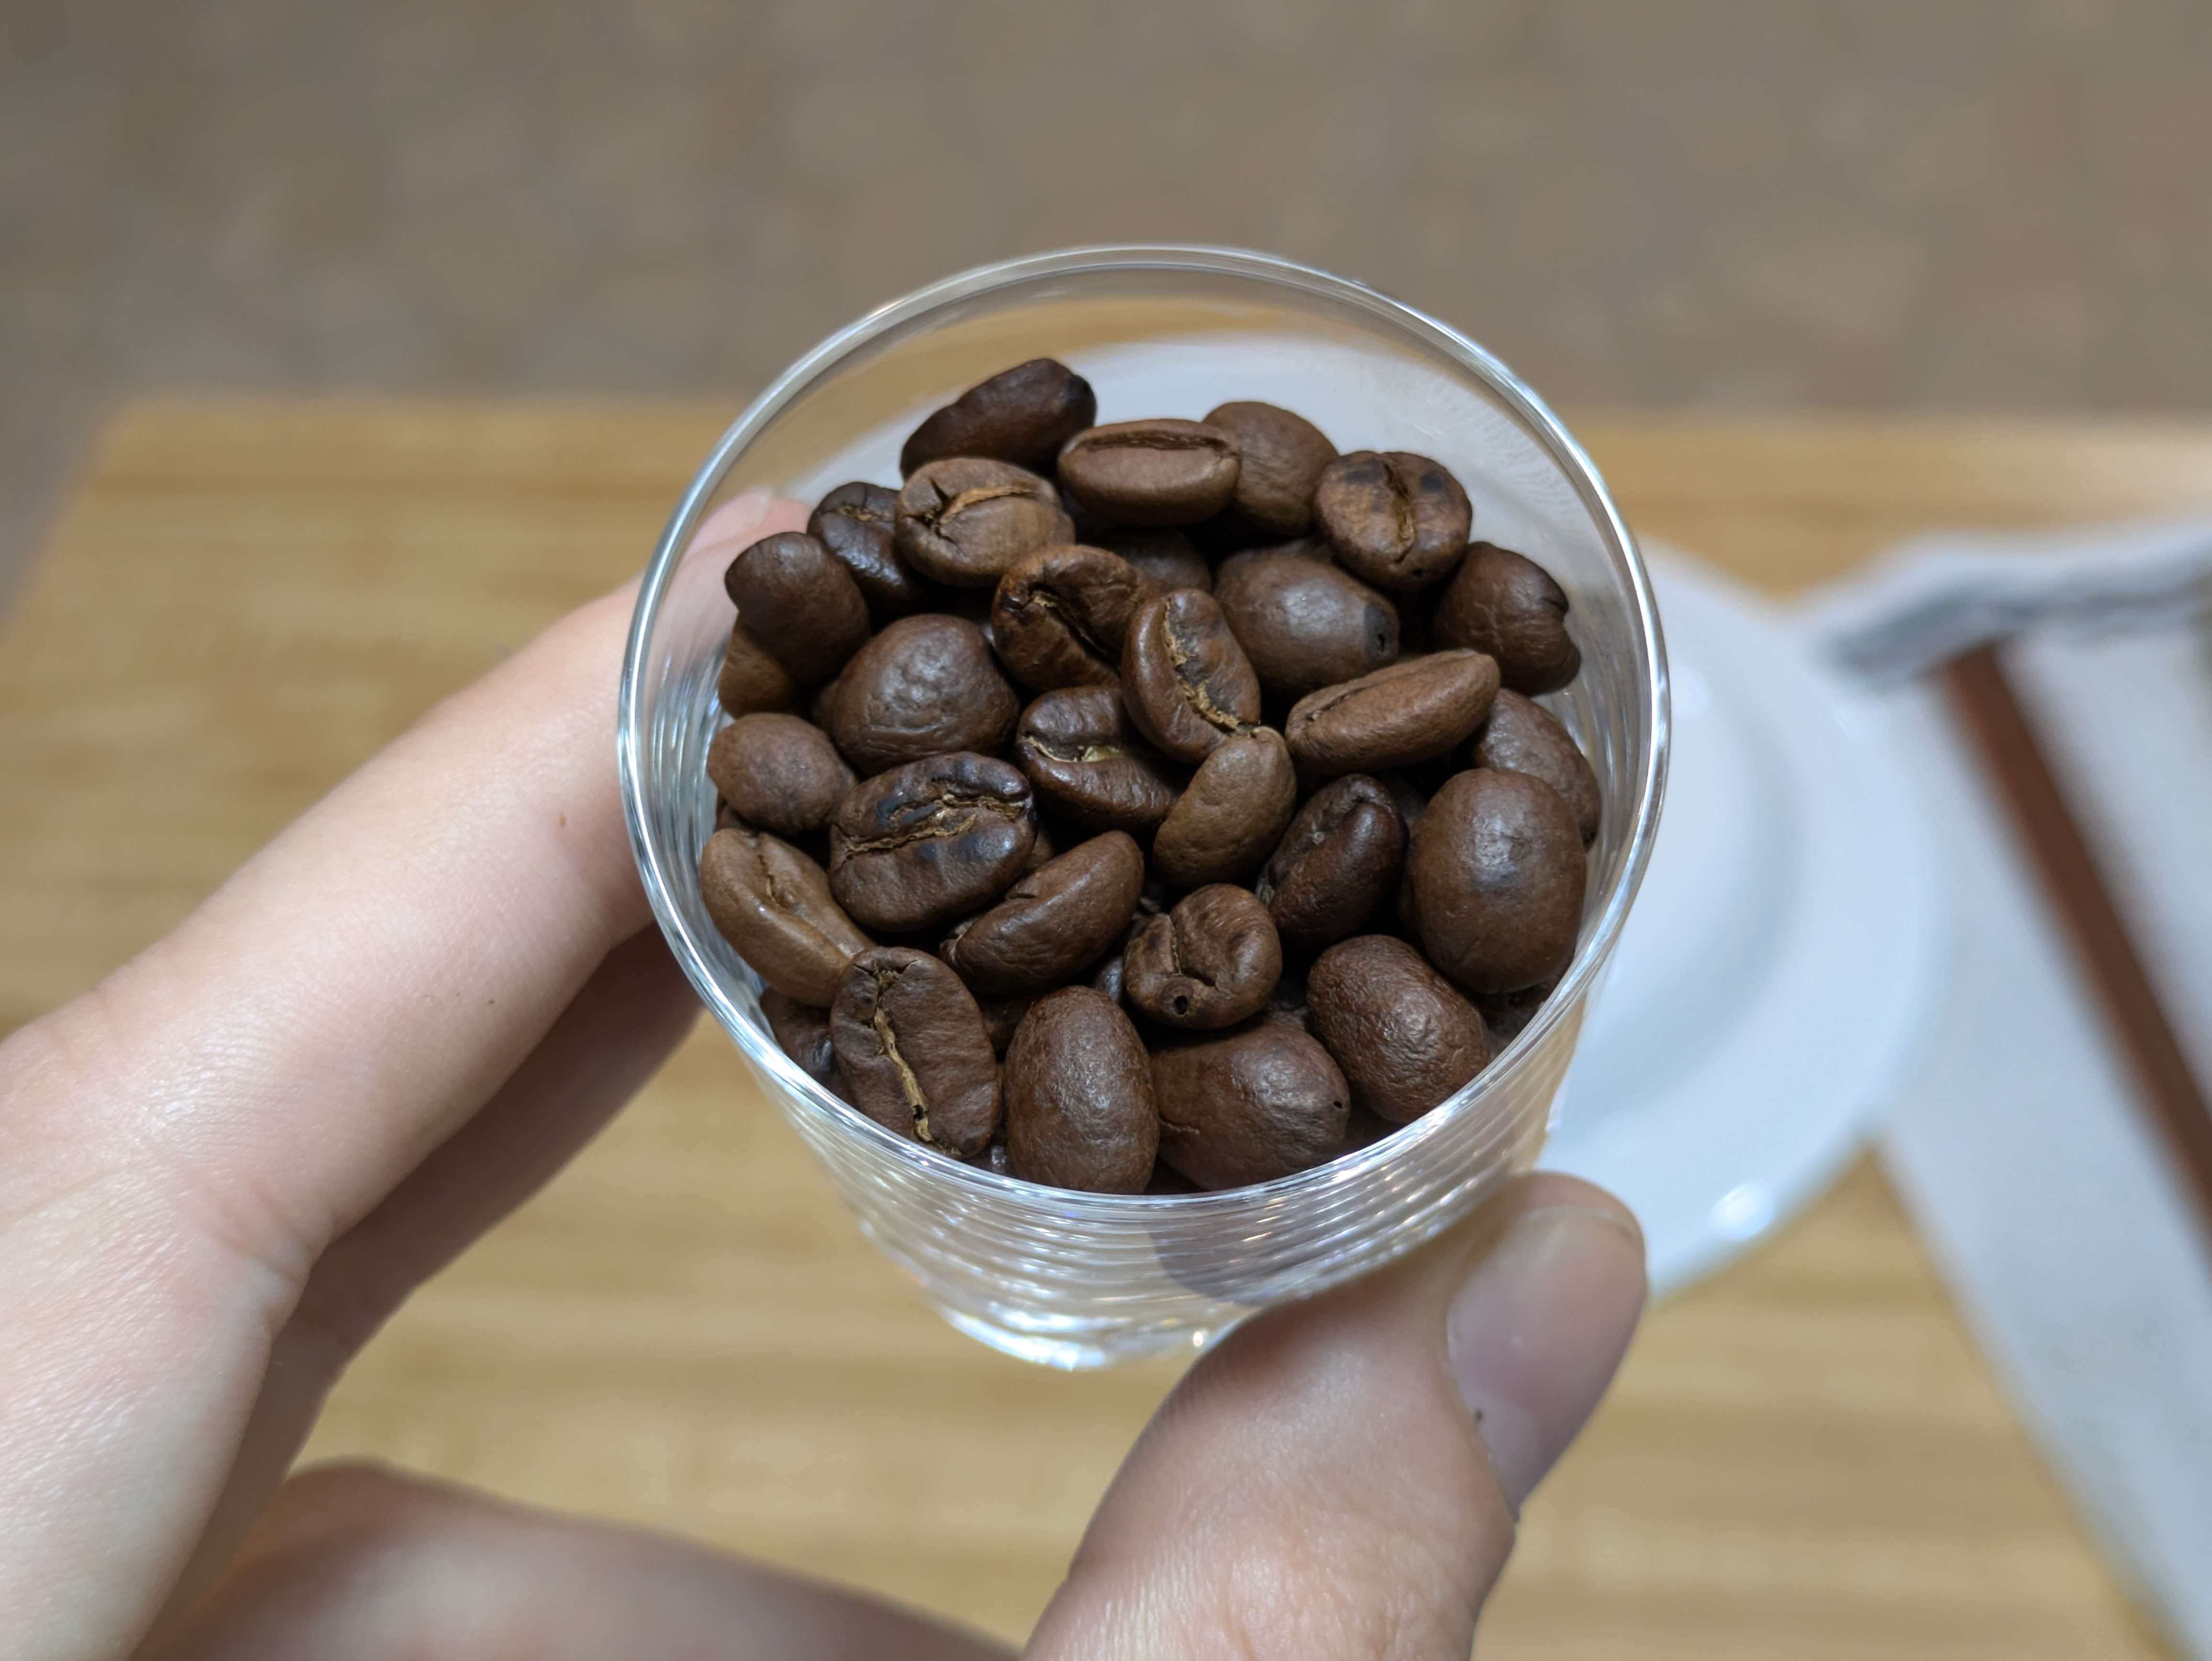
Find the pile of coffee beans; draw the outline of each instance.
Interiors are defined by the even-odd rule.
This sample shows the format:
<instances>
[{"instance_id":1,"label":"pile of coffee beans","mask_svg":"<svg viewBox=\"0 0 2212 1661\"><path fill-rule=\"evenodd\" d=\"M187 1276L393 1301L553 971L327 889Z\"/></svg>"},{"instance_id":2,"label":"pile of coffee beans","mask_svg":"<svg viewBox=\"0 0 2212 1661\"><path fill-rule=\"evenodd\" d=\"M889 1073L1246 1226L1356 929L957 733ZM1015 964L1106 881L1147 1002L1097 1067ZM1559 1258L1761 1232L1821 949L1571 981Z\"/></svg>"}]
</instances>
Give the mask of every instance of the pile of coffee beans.
<instances>
[{"instance_id":1,"label":"pile of coffee beans","mask_svg":"<svg viewBox=\"0 0 2212 1661\"><path fill-rule=\"evenodd\" d=\"M738 555L725 579L738 613L718 687L729 715L706 761L721 804L699 875L711 918L765 982L764 1013L786 1054L856 1110L929 1148L1028 1181L1102 1193L1234 1188L1317 1165L1425 1113L1463 1087L1532 1016L1573 954L1601 802L1595 774L1569 733L1535 701L1578 672L1565 593L1538 563L1472 536L1469 496L1444 465L1407 452L1338 452L1310 422L1267 403L1226 402L1205 417L1098 423L1092 387L1060 362L1039 358L988 379L927 417L904 444L900 488L854 481L824 496L803 532L768 535Z\"/></svg>"}]
</instances>

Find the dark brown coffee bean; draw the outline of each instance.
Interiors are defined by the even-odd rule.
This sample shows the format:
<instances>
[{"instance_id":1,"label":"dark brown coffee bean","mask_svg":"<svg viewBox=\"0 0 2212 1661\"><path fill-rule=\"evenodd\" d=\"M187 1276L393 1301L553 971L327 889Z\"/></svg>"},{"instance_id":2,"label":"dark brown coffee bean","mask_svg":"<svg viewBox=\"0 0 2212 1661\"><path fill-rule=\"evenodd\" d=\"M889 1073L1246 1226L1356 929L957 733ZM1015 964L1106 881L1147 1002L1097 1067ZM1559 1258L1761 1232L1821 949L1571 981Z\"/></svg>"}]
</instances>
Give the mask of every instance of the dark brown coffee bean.
<instances>
[{"instance_id":1,"label":"dark brown coffee bean","mask_svg":"<svg viewBox=\"0 0 2212 1661\"><path fill-rule=\"evenodd\" d=\"M853 1105L886 1129L959 1159L986 1147L1000 1119L1000 1068L974 999L951 969L927 953L903 947L874 947L854 956L830 1007L833 1045Z\"/></svg>"},{"instance_id":2,"label":"dark brown coffee bean","mask_svg":"<svg viewBox=\"0 0 2212 1661\"><path fill-rule=\"evenodd\" d=\"M864 781L848 794L831 822L830 884L839 902L865 926L896 934L942 925L994 897L1016 879L1035 835L1030 783L1016 767L977 753L957 752L904 764Z\"/></svg>"},{"instance_id":3,"label":"dark brown coffee bean","mask_svg":"<svg viewBox=\"0 0 2212 1661\"><path fill-rule=\"evenodd\" d=\"M1360 451L1342 455L1325 467L1316 490L1313 504L1316 520L1346 569L1376 587L1399 593L1417 589L1448 575L1462 558L1473 522L1469 500L1457 480L1439 463L1412 453Z\"/></svg>"},{"instance_id":4,"label":"dark brown coffee bean","mask_svg":"<svg viewBox=\"0 0 2212 1661\"><path fill-rule=\"evenodd\" d=\"M824 732L797 715L764 713L742 716L716 734L708 751L707 772L723 798L743 819L781 837L795 837L824 826L856 779Z\"/></svg>"},{"instance_id":5,"label":"dark brown coffee bean","mask_svg":"<svg viewBox=\"0 0 2212 1661\"><path fill-rule=\"evenodd\" d=\"M1286 959L1282 973L1261 1011L1260 1019L1285 1020L1304 1031L1311 1031L1306 974L1296 963Z\"/></svg>"},{"instance_id":6,"label":"dark brown coffee bean","mask_svg":"<svg viewBox=\"0 0 2212 1661\"><path fill-rule=\"evenodd\" d=\"M1315 794L1298 812L1255 887L1288 947L1313 951L1352 935L1390 901L1399 883L1406 838L1404 823L1383 782L1367 775L1352 775L1336 779Z\"/></svg>"},{"instance_id":7,"label":"dark brown coffee bean","mask_svg":"<svg viewBox=\"0 0 2212 1661\"><path fill-rule=\"evenodd\" d=\"M1014 741L1015 757L1035 787L1040 801L1083 827L1149 834L1166 818L1180 789L1166 764L1130 723L1118 686L1058 690L1038 697L1022 715Z\"/></svg>"},{"instance_id":8,"label":"dark brown coffee bean","mask_svg":"<svg viewBox=\"0 0 2212 1661\"><path fill-rule=\"evenodd\" d=\"M1138 925L1124 953L1124 994L1131 1006L1164 1025L1184 1030L1215 1030L1247 1019L1263 1007L1282 970L1279 940L1265 908L1249 891L1224 884L1200 888L1182 900L1168 915L1148 917Z\"/></svg>"},{"instance_id":9,"label":"dark brown coffee bean","mask_svg":"<svg viewBox=\"0 0 2212 1661\"><path fill-rule=\"evenodd\" d=\"M1265 691L1276 697L1294 699L1325 686L1348 681L1393 662L1399 650L1398 609L1383 596L1334 566L1288 551L1257 550L1231 557L1218 569L1212 590L1230 627L1249 657Z\"/></svg>"},{"instance_id":10,"label":"dark brown coffee bean","mask_svg":"<svg viewBox=\"0 0 2212 1661\"><path fill-rule=\"evenodd\" d=\"M1160 1135L1149 1057L1130 1019L1113 1001L1091 988L1070 986L1041 999L1024 1019L1007 1050L1003 1077L1010 1171L1023 1179L1082 1192L1141 1193L1152 1173Z\"/></svg>"},{"instance_id":11,"label":"dark brown coffee bean","mask_svg":"<svg viewBox=\"0 0 2212 1661\"><path fill-rule=\"evenodd\" d=\"M1391 936L1371 934L1343 940L1321 954L1308 976L1311 1029L1337 1062L1350 1085L1353 1104L1394 1123L1408 1123L1447 1099L1480 1072L1490 1056L1487 1035L1480 1013L1411 946Z\"/></svg>"},{"instance_id":12,"label":"dark brown coffee bean","mask_svg":"<svg viewBox=\"0 0 2212 1661\"><path fill-rule=\"evenodd\" d=\"M769 987L799 1002L821 1006L830 1004L849 957L870 946L867 938L837 902L830 881L814 861L771 834L734 827L714 832L702 850L700 872L702 898L715 927Z\"/></svg>"},{"instance_id":13,"label":"dark brown coffee bean","mask_svg":"<svg viewBox=\"0 0 2212 1661\"><path fill-rule=\"evenodd\" d=\"M1207 518L1229 504L1237 485L1239 463L1236 440L1222 429L1195 422L1164 417L1096 426L1073 437L1059 453L1058 478L1068 495L1089 511L1110 522L1141 526L1183 526Z\"/></svg>"},{"instance_id":14,"label":"dark brown coffee bean","mask_svg":"<svg viewBox=\"0 0 2212 1661\"><path fill-rule=\"evenodd\" d=\"M811 1077L835 1094L843 1097L845 1086L838 1070L829 1027L829 1012L825 1007L798 1003L770 988L762 994L761 1007L770 1031L781 1050Z\"/></svg>"},{"instance_id":15,"label":"dark brown coffee bean","mask_svg":"<svg viewBox=\"0 0 2212 1661\"><path fill-rule=\"evenodd\" d=\"M1421 942L1431 962L1469 993L1511 992L1560 974L1572 957L1582 917L1588 863L1572 811L1552 788L1529 775L1482 769L1458 774L1433 798L1411 834L1407 866Z\"/></svg>"},{"instance_id":16,"label":"dark brown coffee bean","mask_svg":"<svg viewBox=\"0 0 2212 1661\"><path fill-rule=\"evenodd\" d=\"M718 699L725 711L735 716L758 711L781 711L794 708L800 701L801 689L787 670L752 641L741 624L735 626L718 678Z\"/></svg>"},{"instance_id":17,"label":"dark brown coffee bean","mask_svg":"<svg viewBox=\"0 0 2212 1661\"><path fill-rule=\"evenodd\" d=\"M1565 628L1570 600L1547 571L1521 554L1486 543L1474 545L1436 611L1435 627L1439 642L1486 652L1498 661L1502 684L1530 696L1559 690L1572 681L1580 669L1581 654Z\"/></svg>"},{"instance_id":18,"label":"dark brown coffee bean","mask_svg":"<svg viewBox=\"0 0 2212 1661\"><path fill-rule=\"evenodd\" d=\"M1280 839L1296 806L1297 778L1282 736L1271 727L1257 727L1226 739L1205 759L1154 836L1152 865L1158 876L1174 887L1196 887L1202 884L1240 880L1257 868Z\"/></svg>"},{"instance_id":19,"label":"dark brown coffee bean","mask_svg":"<svg viewBox=\"0 0 2212 1661\"><path fill-rule=\"evenodd\" d=\"M807 531L845 565L862 593L873 624L878 628L900 618L934 608L938 590L907 567L896 551L895 523L897 493L887 488L861 481L838 485L823 497L808 521Z\"/></svg>"},{"instance_id":20,"label":"dark brown coffee bean","mask_svg":"<svg viewBox=\"0 0 2212 1661\"><path fill-rule=\"evenodd\" d=\"M898 496L895 531L897 551L908 564L927 578L957 587L990 589L1017 560L1042 547L1073 539L1073 529L1050 481L1004 460L957 457L927 463L908 478Z\"/></svg>"},{"instance_id":21,"label":"dark brown coffee bean","mask_svg":"<svg viewBox=\"0 0 2212 1661\"><path fill-rule=\"evenodd\" d=\"M1501 688L1476 739L1473 754L1474 766L1527 774L1541 779L1557 791L1575 815L1585 843L1595 838L1600 822L1601 799L1595 772L1568 731L1548 711L1518 692Z\"/></svg>"},{"instance_id":22,"label":"dark brown coffee bean","mask_svg":"<svg viewBox=\"0 0 2212 1661\"><path fill-rule=\"evenodd\" d=\"M1090 984L1119 1004L1125 1001L1126 961L1124 952L1117 950L1101 962L1090 978Z\"/></svg>"},{"instance_id":23,"label":"dark brown coffee bean","mask_svg":"<svg viewBox=\"0 0 2212 1661\"><path fill-rule=\"evenodd\" d=\"M1020 1022L1042 994L1035 991L1002 996L976 993L975 1000L994 1050L1002 1058Z\"/></svg>"},{"instance_id":24,"label":"dark brown coffee bean","mask_svg":"<svg viewBox=\"0 0 2212 1661\"><path fill-rule=\"evenodd\" d=\"M1152 1057L1162 1161L1207 1189L1223 1189L1265 1182L1320 1165L1342 1151L1349 1112L1349 1086L1336 1064L1318 1040L1287 1020L1263 1019L1219 1036L1170 1043Z\"/></svg>"},{"instance_id":25,"label":"dark brown coffee bean","mask_svg":"<svg viewBox=\"0 0 2212 1661\"><path fill-rule=\"evenodd\" d=\"M1261 402L1230 402L1218 406L1205 417L1205 423L1227 432L1239 447L1240 465L1235 490L1226 513L1266 538L1302 536L1311 524L1313 496L1322 473L1336 455L1334 446L1312 424L1290 411Z\"/></svg>"},{"instance_id":26,"label":"dark brown coffee bean","mask_svg":"<svg viewBox=\"0 0 2212 1661\"><path fill-rule=\"evenodd\" d=\"M1145 876L1144 855L1128 835L1116 831L1090 839L1015 883L996 905L961 926L941 948L941 954L978 993L1005 994L1040 990L1070 982L1122 937L1134 910Z\"/></svg>"},{"instance_id":27,"label":"dark brown coffee bean","mask_svg":"<svg viewBox=\"0 0 2212 1661\"><path fill-rule=\"evenodd\" d=\"M900 473L908 476L928 462L949 457L989 457L1013 463L1037 472L1049 472L1062 444L1096 422L1097 401L1090 383L1055 360L1040 357L1007 369L968 389L958 399L933 413L907 438L900 457Z\"/></svg>"},{"instance_id":28,"label":"dark brown coffee bean","mask_svg":"<svg viewBox=\"0 0 2212 1661\"><path fill-rule=\"evenodd\" d=\"M1097 545L1118 554L1133 567L1153 593L1163 593L1184 587L1210 592L1214 583L1212 567L1196 548L1187 532L1175 527L1102 527L1093 538Z\"/></svg>"},{"instance_id":29,"label":"dark brown coffee bean","mask_svg":"<svg viewBox=\"0 0 2212 1661\"><path fill-rule=\"evenodd\" d=\"M894 622L862 648L820 699L817 715L847 761L864 777L898 765L956 751L994 751L1005 742L1020 708L1015 691L1000 670L983 633L972 623L940 614L926 614Z\"/></svg>"},{"instance_id":30,"label":"dark brown coffee bean","mask_svg":"<svg viewBox=\"0 0 2212 1661\"><path fill-rule=\"evenodd\" d=\"M805 685L816 685L833 677L869 636L867 606L848 570L819 540L800 532L779 532L754 542L734 559L726 572L725 587L738 607L739 623L756 642Z\"/></svg>"},{"instance_id":31,"label":"dark brown coffee bean","mask_svg":"<svg viewBox=\"0 0 2212 1661\"><path fill-rule=\"evenodd\" d=\"M1403 767L1444 755L1471 735L1486 716L1498 689L1497 665L1479 651L1447 651L1401 661L1365 676L1310 694L1293 707L1284 730L1293 756L1300 767L1324 776Z\"/></svg>"},{"instance_id":32,"label":"dark brown coffee bean","mask_svg":"<svg viewBox=\"0 0 2212 1661\"><path fill-rule=\"evenodd\" d=\"M999 581L992 611L990 640L1014 678L1039 692L1068 686L1110 684L1117 680L1121 654L1131 615L1146 592L1141 580L1124 559L1103 549L1070 543L1043 549L1017 562Z\"/></svg>"},{"instance_id":33,"label":"dark brown coffee bean","mask_svg":"<svg viewBox=\"0 0 2212 1661\"><path fill-rule=\"evenodd\" d=\"M1121 662L1123 701L1137 727L1167 756L1195 764L1231 735L1257 722L1261 712L1261 688L1251 665L1212 595L1186 588L1146 600L1131 619Z\"/></svg>"},{"instance_id":34,"label":"dark brown coffee bean","mask_svg":"<svg viewBox=\"0 0 2212 1661\"><path fill-rule=\"evenodd\" d=\"M1503 1050L1530 1022L1556 988L1557 978L1550 978L1520 991L1501 994L1475 994L1473 1000L1483 1016L1489 1036L1492 1055Z\"/></svg>"}]
</instances>

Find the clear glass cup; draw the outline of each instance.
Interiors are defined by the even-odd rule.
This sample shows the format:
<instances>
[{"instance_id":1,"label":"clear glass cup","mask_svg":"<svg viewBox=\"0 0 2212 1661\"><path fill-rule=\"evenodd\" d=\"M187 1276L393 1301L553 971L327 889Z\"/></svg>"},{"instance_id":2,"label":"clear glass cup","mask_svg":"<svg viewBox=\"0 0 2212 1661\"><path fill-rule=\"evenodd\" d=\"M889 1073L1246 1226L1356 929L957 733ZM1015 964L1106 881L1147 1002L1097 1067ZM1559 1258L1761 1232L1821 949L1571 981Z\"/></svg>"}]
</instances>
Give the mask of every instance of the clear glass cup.
<instances>
[{"instance_id":1,"label":"clear glass cup","mask_svg":"<svg viewBox=\"0 0 2212 1661\"><path fill-rule=\"evenodd\" d=\"M700 994L877 1244L952 1323L998 1349L1038 1362L1078 1368L1198 1346L1258 1306L1321 1291L1397 1256L1459 1220L1536 1158L1592 986L1615 941L1651 848L1666 765L1668 711L1664 651L1649 581L1629 531L1587 456L1550 411L1498 360L1450 327L1357 283L1251 252L1167 246L1080 249L1008 261L944 280L866 316L808 352L744 412L702 465L655 549L635 610L621 684L617 748L628 821L647 891L674 952ZM957 1163L890 1133L825 1092L780 1050L764 1025L757 978L707 918L696 875L716 805L702 759L721 716L714 685L732 614L719 581L732 547L687 559L702 520L732 494L761 489L809 501L848 478L896 484L899 442L925 414L985 375L1038 355L1062 358L1097 387L1101 419L1200 415L1227 399L1262 399L1297 409L1344 448L1414 449L1443 461L1474 502L1476 534L1538 557L1565 587L1584 667L1571 687L1545 700L1577 734L1595 765L1605 807L1573 963L1537 1016L1468 1087L1415 1123L1323 1166L1242 1190L1176 1196L1095 1196L1033 1186Z\"/></svg>"}]
</instances>

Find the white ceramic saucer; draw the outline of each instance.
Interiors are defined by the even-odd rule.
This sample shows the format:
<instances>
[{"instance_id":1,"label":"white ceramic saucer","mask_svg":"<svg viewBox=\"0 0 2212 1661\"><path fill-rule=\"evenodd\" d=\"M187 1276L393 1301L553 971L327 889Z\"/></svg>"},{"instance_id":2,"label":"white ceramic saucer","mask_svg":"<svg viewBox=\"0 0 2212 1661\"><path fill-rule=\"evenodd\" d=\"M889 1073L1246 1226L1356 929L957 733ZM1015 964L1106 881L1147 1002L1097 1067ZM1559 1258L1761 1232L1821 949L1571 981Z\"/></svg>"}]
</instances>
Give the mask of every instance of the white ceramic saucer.
<instances>
[{"instance_id":1,"label":"white ceramic saucer","mask_svg":"<svg viewBox=\"0 0 2212 1661\"><path fill-rule=\"evenodd\" d=\"M1583 1176L1620 1195L1644 1223L1655 1293L1674 1289L1717 1267L1824 1190L1863 1144L1932 1012L1947 930L1933 837L1887 742L1883 709L1827 667L1783 614L1710 569L1662 551L1651 562L1673 678L1674 738L1666 804L1649 873L1598 993L1559 1102L1543 1165Z\"/></svg>"}]
</instances>

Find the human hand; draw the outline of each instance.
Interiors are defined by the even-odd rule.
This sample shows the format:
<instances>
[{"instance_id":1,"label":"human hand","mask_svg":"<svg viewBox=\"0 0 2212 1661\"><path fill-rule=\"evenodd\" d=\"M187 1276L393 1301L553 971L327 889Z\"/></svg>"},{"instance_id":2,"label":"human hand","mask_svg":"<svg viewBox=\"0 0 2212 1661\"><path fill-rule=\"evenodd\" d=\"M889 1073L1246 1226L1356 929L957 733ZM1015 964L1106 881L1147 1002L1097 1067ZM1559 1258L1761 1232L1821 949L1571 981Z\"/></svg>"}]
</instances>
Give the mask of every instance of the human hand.
<instances>
[{"instance_id":1,"label":"human hand","mask_svg":"<svg viewBox=\"0 0 2212 1661\"><path fill-rule=\"evenodd\" d=\"M0 1043L0 1281L9 1300L0 1358L0 1628L17 1658L301 1656L989 1656L996 1647L899 1612L648 1536L541 1515L362 1467L284 1476L337 1372L410 1291L550 1176L650 1073L690 1025L696 1006L651 923L627 848L609 740L627 595L590 605L424 720L260 852L182 926L92 992ZM1632 1333L1644 1294L1640 1238L1617 1203L1565 1178L1520 1182L1467 1226L1376 1276L1248 1323L1193 1368L1128 1457L1030 1645L1036 1655L1464 1656L1480 1603L1506 1557L1518 1504L1588 1416ZM716 529L736 543L804 522L800 508L732 503Z\"/></svg>"}]
</instances>

